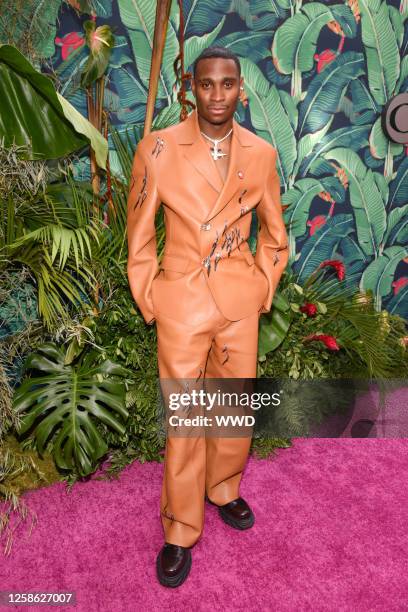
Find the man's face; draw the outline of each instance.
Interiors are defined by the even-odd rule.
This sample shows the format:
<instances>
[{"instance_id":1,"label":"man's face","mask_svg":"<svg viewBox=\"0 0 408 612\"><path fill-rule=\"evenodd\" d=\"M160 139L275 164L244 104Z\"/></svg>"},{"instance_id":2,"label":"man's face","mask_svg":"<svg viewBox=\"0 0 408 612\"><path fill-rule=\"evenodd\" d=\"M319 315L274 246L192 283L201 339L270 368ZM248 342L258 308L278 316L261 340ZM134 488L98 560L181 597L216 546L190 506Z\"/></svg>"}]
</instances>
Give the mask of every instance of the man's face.
<instances>
[{"instance_id":1,"label":"man's face","mask_svg":"<svg viewBox=\"0 0 408 612\"><path fill-rule=\"evenodd\" d=\"M243 81L243 77L239 78L238 69L233 59L217 58L206 58L199 61L197 65L195 77L192 82L192 91L196 99L197 113L209 122L214 124L225 123L234 114L239 97L240 87Z\"/></svg>"}]
</instances>

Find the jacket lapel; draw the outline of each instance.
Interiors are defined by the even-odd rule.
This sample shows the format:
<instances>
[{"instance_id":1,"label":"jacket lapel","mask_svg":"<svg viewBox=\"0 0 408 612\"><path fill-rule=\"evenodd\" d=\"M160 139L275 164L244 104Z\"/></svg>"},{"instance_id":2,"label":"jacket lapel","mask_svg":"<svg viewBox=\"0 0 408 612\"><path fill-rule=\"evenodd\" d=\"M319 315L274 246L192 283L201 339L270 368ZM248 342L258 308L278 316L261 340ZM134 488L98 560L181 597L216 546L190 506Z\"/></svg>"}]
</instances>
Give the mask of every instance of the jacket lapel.
<instances>
[{"instance_id":1,"label":"jacket lapel","mask_svg":"<svg viewBox=\"0 0 408 612\"><path fill-rule=\"evenodd\" d=\"M207 216L208 221L220 213L225 207L240 187L247 183L245 172L251 160L252 145L244 143L244 136L242 127L233 119L233 129L231 141L230 156L230 162L228 168L228 172L226 180L214 204L210 210Z\"/></svg>"},{"instance_id":2,"label":"jacket lapel","mask_svg":"<svg viewBox=\"0 0 408 612\"><path fill-rule=\"evenodd\" d=\"M235 193L244 182L238 173L244 178L246 169L251 159L252 143L241 126L233 118L233 128L230 151L230 158L227 176L224 184L221 178L202 135L198 122L197 112L195 108L180 125L176 139L179 145L183 145L183 155L196 171L206 179L216 193L216 198L213 204L209 203L209 212L207 216L207 220L211 219L221 211L231 199Z\"/></svg>"},{"instance_id":3,"label":"jacket lapel","mask_svg":"<svg viewBox=\"0 0 408 612\"><path fill-rule=\"evenodd\" d=\"M195 171L199 172L217 193L221 192L223 184L222 180L215 166L215 163L210 154L207 146L201 134L197 118L197 111L193 110L183 122L178 125L177 137L177 143L182 146L182 153L187 162L192 165Z\"/></svg>"}]
</instances>

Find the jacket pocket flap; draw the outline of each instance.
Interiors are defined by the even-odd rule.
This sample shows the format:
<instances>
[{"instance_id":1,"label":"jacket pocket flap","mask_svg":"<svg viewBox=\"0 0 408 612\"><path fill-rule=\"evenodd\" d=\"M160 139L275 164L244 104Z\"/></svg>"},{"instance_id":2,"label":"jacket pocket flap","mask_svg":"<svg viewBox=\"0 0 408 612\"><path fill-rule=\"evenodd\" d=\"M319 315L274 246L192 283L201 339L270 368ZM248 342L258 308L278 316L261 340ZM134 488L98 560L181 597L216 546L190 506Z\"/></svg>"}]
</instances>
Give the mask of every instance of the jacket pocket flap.
<instances>
[{"instance_id":1,"label":"jacket pocket flap","mask_svg":"<svg viewBox=\"0 0 408 612\"><path fill-rule=\"evenodd\" d=\"M160 268L166 270L170 270L183 273L187 270L188 264L188 260L183 258L179 256L174 256L165 254L160 264Z\"/></svg>"}]
</instances>

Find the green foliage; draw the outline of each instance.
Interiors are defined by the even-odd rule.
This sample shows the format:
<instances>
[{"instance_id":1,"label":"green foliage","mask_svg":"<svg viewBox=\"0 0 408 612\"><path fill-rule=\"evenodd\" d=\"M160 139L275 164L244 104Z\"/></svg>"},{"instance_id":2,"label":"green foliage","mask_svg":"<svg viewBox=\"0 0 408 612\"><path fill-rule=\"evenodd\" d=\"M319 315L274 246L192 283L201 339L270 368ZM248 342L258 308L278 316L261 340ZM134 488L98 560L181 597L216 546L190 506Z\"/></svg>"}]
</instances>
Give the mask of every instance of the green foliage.
<instances>
[{"instance_id":1,"label":"green foliage","mask_svg":"<svg viewBox=\"0 0 408 612\"><path fill-rule=\"evenodd\" d=\"M164 443L160 436L158 414L157 410L159 398L156 337L156 329L146 325L141 314L137 311L128 286L128 282L124 268L106 268L103 279L102 299L99 311L96 315L90 313L84 322L92 337L92 342L101 348L103 358L113 360L127 369L130 373L126 398L126 404L129 416L126 426L126 431L121 434L103 428L104 437L111 450L111 469L117 470L136 458L141 461L160 460L160 453ZM86 342L86 337L83 333L83 341Z\"/></svg>"},{"instance_id":2,"label":"green foliage","mask_svg":"<svg viewBox=\"0 0 408 612\"><path fill-rule=\"evenodd\" d=\"M100 166L104 168L108 149L106 140L69 102L56 92L50 79L36 70L16 48L10 45L0 45L0 139L4 139L4 146L8 147L14 144L27 147L29 158L40 156L43 159L55 159L69 154L91 143ZM41 113L35 111L39 108L43 109Z\"/></svg>"},{"instance_id":3,"label":"green foliage","mask_svg":"<svg viewBox=\"0 0 408 612\"><path fill-rule=\"evenodd\" d=\"M103 76L108 66L114 44L114 37L111 28L107 25L96 27L95 21L87 20L84 24L87 44L90 50L90 54L81 77L81 87L87 87Z\"/></svg>"},{"instance_id":4,"label":"green foliage","mask_svg":"<svg viewBox=\"0 0 408 612\"><path fill-rule=\"evenodd\" d=\"M68 175L66 184L53 184L45 188L35 174L35 162L27 162L12 156L2 156L0 146L0 158L7 159L8 171L23 181L29 171L33 173L31 183L27 182L23 191L3 191L7 198L0 198L0 273L9 273L23 269L30 271L31 278L35 280L38 296L38 313L50 331L61 317L66 318L67 303L76 307L80 304L87 291L91 292L95 279L91 267L93 251L98 246L98 237L103 225L96 219L91 218L91 198L88 188L75 184ZM37 170L42 173L41 165Z\"/></svg>"},{"instance_id":5,"label":"green foliage","mask_svg":"<svg viewBox=\"0 0 408 612\"><path fill-rule=\"evenodd\" d=\"M54 41L57 29L57 17L63 0L2 0L0 14L0 44L12 44L19 49L22 54L38 67L43 60L50 57L54 54Z\"/></svg>"},{"instance_id":6,"label":"green foliage","mask_svg":"<svg viewBox=\"0 0 408 612\"><path fill-rule=\"evenodd\" d=\"M290 322L286 327L286 334L274 329L277 325L274 313L260 316L263 334L260 339L262 349L259 353L259 375L264 377L301 379L336 378L398 378L408 375L408 356L403 339L406 335L404 319L397 315L391 315L386 311L375 311L372 292L358 292L353 287L345 288L344 284L332 278L324 278L324 273L322 269L308 279L303 287L296 283L295 276L289 270L283 274L280 286L281 295L290 306ZM333 353L319 343L304 343L305 338L312 334L323 334L335 337L340 350ZM315 305L317 309L316 316L309 316L299 309L306 303ZM269 337L270 345L264 340Z\"/></svg>"},{"instance_id":7,"label":"green foliage","mask_svg":"<svg viewBox=\"0 0 408 612\"><path fill-rule=\"evenodd\" d=\"M95 424L96 420L123 435L128 412L124 404L124 387L122 379L127 374L124 368L108 359L99 360L99 356L96 351L86 351L70 362L65 352L54 343L46 343L30 354L25 363L25 370L35 375L25 379L14 394L13 403L14 409L22 418L16 431L21 435L33 432L40 457L47 450L51 449L58 468L62 470L76 471L82 476L87 476L95 470L97 463L108 451L108 447Z\"/></svg>"},{"instance_id":8,"label":"green foliage","mask_svg":"<svg viewBox=\"0 0 408 612\"><path fill-rule=\"evenodd\" d=\"M252 455L256 458L263 459L268 459L271 455L275 455L278 448L288 448L292 447L292 441L286 438L272 438L265 436L259 437L253 437L251 444L251 451Z\"/></svg>"}]
</instances>

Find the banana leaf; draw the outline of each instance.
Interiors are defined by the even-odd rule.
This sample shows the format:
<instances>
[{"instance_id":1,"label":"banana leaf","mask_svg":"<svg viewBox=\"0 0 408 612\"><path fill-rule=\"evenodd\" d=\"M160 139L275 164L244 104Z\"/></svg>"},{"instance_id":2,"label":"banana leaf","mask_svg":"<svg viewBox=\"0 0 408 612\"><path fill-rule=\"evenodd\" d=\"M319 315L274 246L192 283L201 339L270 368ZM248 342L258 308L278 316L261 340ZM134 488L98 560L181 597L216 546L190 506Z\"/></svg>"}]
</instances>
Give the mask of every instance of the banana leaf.
<instances>
[{"instance_id":1,"label":"banana leaf","mask_svg":"<svg viewBox=\"0 0 408 612\"><path fill-rule=\"evenodd\" d=\"M367 63L367 74L370 91L377 104L384 105L394 94L400 71L400 57L397 38L393 25L395 21L395 15L391 14L387 3L380 0L362 0L358 3L361 14L361 32Z\"/></svg>"},{"instance_id":2,"label":"banana leaf","mask_svg":"<svg viewBox=\"0 0 408 612\"><path fill-rule=\"evenodd\" d=\"M51 80L46 76L35 70L28 60L12 45L0 45L0 140L3 140L3 146L8 147L14 142L18 145L28 147L27 155L31 158L54 159L65 156L90 144L95 151L97 163L101 168L106 169L108 145L103 135L64 98L56 91Z\"/></svg>"},{"instance_id":3,"label":"banana leaf","mask_svg":"<svg viewBox=\"0 0 408 612\"><path fill-rule=\"evenodd\" d=\"M359 245L367 256L378 256L386 228L386 211L383 197L384 193L379 188L379 182L375 178L375 173L366 167L357 153L348 149L341 147L328 152L322 157L337 162L345 172L349 181L350 199L354 212Z\"/></svg>"},{"instance_id":4,"label":"banana leaf","mask_svg":"<svg viewBox=\"0 0 408 612\"><path fill-rule=\"evenodd\" d=\"M372 290L374 297L377 311L381 309L382 299L391 294L392 288L392 283L394 279L396 269L401 260L408 256L408 250L406 246L402 246L396 245L385 249L380 256L375 259L367 266L362 275L360 285L360 289L365 291Z\"/></svg>"}]
</instances>

